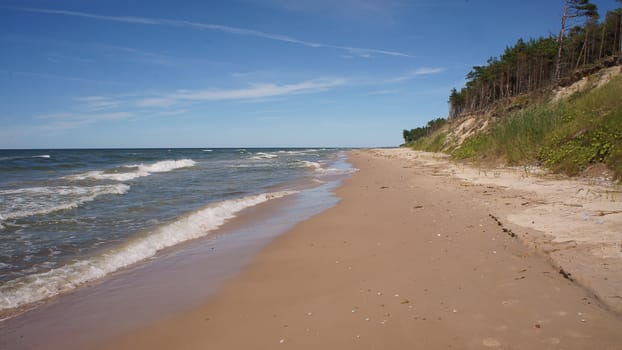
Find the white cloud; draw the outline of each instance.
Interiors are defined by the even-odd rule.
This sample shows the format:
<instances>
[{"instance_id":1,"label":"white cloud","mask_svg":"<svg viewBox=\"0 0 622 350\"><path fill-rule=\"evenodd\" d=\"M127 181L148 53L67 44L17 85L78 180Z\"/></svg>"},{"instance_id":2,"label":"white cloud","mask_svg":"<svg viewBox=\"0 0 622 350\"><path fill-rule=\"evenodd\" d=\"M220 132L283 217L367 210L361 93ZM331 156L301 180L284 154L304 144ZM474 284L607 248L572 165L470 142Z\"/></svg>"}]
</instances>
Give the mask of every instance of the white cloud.
<instances>
[{"instance_id":1,"label":"white cloud","mask_svg":"<svg viewBox=\"0 0 622 350\"><path fill-rule=\"evenodd\" d=\"M190 111L187 109L180 109L178 110L166 111L158 113L161 115L168 116L170 116L184 114Z\"/></svg>"},{"instance_id":2,"label":"white cloud","mask_svg":"<svg viewBox=\"0 0 622 350\"><path fill-rule=\"evenodd\" d=\"M117 100L114 100L110 98L99 96L87 96L83 97L76 97L73 99L81 103L82 103L82 107L88 110L92 111L108 109L116 108L120 106L122 102Z\"/></svg>"},{"instance_id":3,"label":"white cloud","mask_svg":"<svg viewBox=\"0 0 622 350\"><path fill-rule=\"evenodd\" d=\"M369 92L368 95L381 95L396 94L400 92L400 90L396 89L387 89L385 90L381 90Z\"/></svg>"},{"instance_id":4,"label":"white cloud","mask_svg":"<svg viewBox=\"0 0 622 350\"><path fill-rule=\"evenodd\" d=\"M165 107L163 108L169 107L177 103L177 100L170 98L163 98L156 97L152 98L146 98L136 101L136 105L140 107Z\"/></svg>"},{"instance_id":5,"label":"white cloud","mask_svg":"<svg viewBox=\"0 0 622 350\"><path fill-rule=\"evenodd\" d=\"M47 124L41 125L41 128L45 130L50 130L57 131L77 128L93 124L100 121L121 120L130 118L134 116L134 114L129 112L113 112L111 113L98 113L94 114L82 113L62 113L38 116L37 119L54 119L54 121Z\"/></svg>"},{"instance_id":6,"label":"white cloud","mask_svg":"<svg viewBox=\"0 0 622 350\"><path fill-rule=\"evenodd\" d=\"M425 67L417 69L411 73L416 76L423 75L437 74L440 73L445 72L447 69L443 67Z\"/></svg>"},{"instance_id":7,"label":"white cloud","mask_svg":"<svg viewBox=\"0 0 622 350\"><path fill-rule=\"evenodd\" d=\"M95 80L68 76L52 74L32 72L22 71L14 71L0 70L0 73L14 75L31 77L36 78L50 79L68 81L82 82L86 83L99 84L111 84L116 85L119 83L114 81L109 81Z\"/></svg>"},{"instance_id":8,"label":"white cloud","mask_svg":"<svg viewBox=\"0 0 622 350\"><path fill-rule=\"evenodd\" d=\"M420 76L438 74L446 71L447 69L443 67L423 67L411 71L401 76L396 77L386 80L387 83L396 83L400 82L414 79Z\"/></svg>"},{"instance_id":9,"label":"white cloud","mask_svg":"<svg viewBox=\"0 0 622 350\"><path fill-rule=\"evenodd\" d=\"M343 78L336 78L332 79L320 79L304 81L299 83L278 85L279 84L258 84L248 88L223 90L225 89L212 89L192 91L182 90L170 96L172 98L176 100L203 101L236 100L245 100L281 96L294 94L320 92L335 87L346 84L347 80Z\"/></svg>"},{"instance_id":10,"label":"white cloud","mask_svg":"<svg viewBox=\"0 0 622 350\"><path fill-rule=\"evenodd\" d=\"M14 10L68 16L87 18L98 20L137 24L144 25L158 25L180 27L187 27L202 30L208 30L222 32L236 35L249 36L284 42L315 48L326 48L346 51L354 55L365 57L374 54L403 57L415 57L411 55L396 51L386 50L371 48L364 48L345 46L327 44L303 40L298 39L290 36L265 32L249 29L216 24L176 20L153 18L122 16L113 16L99 15L90 13L73 11L33 8L11 8Z\"/></svg>"}]
</instances>

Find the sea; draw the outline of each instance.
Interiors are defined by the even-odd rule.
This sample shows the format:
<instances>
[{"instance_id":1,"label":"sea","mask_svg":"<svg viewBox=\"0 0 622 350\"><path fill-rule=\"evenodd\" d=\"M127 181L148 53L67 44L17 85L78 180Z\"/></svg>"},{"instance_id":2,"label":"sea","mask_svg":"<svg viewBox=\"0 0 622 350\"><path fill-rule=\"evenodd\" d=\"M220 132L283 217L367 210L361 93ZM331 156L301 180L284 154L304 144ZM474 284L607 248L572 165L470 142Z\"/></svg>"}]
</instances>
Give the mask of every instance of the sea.
<instances>
[{"instance_id":1,"label":"sea","mask_svg":"<svg viewBox=\"0 0 622 350\"><path fill-rule=\"evenodd\" d=\"M23 308L72 291L117 272L158 257L160 251L173 249L189 241L203 239L217 233L219 228L229 221L244 214L245 210L264 203L312 192L323 186L332 186L355 171L347 161L345 150L317 148L214 149L201 148L197 149L126 149L0 150L0 313ZM310 195L307 200L323 201L321 197Z\"/></svg>"}]
</instances>

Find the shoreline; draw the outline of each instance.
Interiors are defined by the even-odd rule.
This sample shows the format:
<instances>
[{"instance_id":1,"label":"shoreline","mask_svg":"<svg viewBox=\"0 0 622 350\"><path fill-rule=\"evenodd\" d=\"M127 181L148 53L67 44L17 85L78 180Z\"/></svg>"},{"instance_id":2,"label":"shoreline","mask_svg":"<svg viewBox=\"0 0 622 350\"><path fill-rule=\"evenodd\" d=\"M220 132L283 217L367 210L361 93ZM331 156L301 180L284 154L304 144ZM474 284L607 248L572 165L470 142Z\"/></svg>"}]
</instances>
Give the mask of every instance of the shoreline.
<instances>
[{"instance_id":1,"label":"shoreline","mask_svg":"<svg viewBox=\"0 0 622 350\"><path fill-rule=\"evenodd\" d=\"M334 191L341 199L338 205L300 223L262 249L238 275L226 281L216 294L199 307L134 331L103 345L100 349L241 348L273 348L279 346L301 349L322 347L337 348L401 348L417 346L427 348L588 348L617 349L622 341L622 320L600 307L597 299L564 277L537 252L507 234L490 215L489 204L481 202L473 186L463 186L449 175L434 176L404 159L390 159L368 151L350 151L350 162L361 170Z\"/></svg>"},{"instance_id":2,"label":"shoreline","mask_svg":"<svg viewBox=\"0 0 622 350\"><path fill-rule=\"evenodd\" d=\"M335 204L338 199L331 191L340 181L334 178L330 181L316 186L303 185L297 193L249 207L206 236L164 249L152 258L123 269L101 279L90 282L73 290L54 297L0 322L0 348L21 349L44 348L51 349L83 349L119 336L124 333L193 308L215 293L225 280L237 274L259 250L277 236L285 232L298 222L316 214ZM76 330L71 337L67 337L66 329ZM155 308L162 300L167 301Z\"/></svg>"}]
</instances>

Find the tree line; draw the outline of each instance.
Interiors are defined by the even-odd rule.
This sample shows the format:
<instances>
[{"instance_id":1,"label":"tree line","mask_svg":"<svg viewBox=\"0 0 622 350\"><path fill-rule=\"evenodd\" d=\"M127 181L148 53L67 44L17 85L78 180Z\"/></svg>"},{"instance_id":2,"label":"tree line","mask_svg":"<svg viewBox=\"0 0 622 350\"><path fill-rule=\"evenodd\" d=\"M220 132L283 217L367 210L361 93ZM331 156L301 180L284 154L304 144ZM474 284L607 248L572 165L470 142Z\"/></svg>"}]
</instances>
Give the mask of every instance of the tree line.
<instances>
[{"instance_id":1,"label":"tree line","mask_svg":"<svg viewBox=\"0 0 622 350\"><path fill-rule=\"evenodd\" d=\"M440 128L448 121L444 118L439 118L428 121L426 126L420 127L415 128L410 130L403 130L403 137L406 144L414 142L423 137L428 136Z\"/></svg>"},{"instance_id":2,"label":"tree line","mask_svg":"<svg viewBox=\"0 0 622 350\"><path fill-rule=\"evenodd\" d=\"M575 71L594 66L605 61L614 62L622 56L622 8L607 12L603 20L599 21L600 17L596 6L587 0L565 0L559 35L526 40L520 39L512 46L507 47L502 55L488 59L486 65L474 67L467 75L466 85L459 90L452 88L449 98L449 118L453 118L465 113L481 111L504 99L550 87L563 84L565 80L571 79ZM622 0L616 0L622 6Z\"/></svg>"}]
</instances>

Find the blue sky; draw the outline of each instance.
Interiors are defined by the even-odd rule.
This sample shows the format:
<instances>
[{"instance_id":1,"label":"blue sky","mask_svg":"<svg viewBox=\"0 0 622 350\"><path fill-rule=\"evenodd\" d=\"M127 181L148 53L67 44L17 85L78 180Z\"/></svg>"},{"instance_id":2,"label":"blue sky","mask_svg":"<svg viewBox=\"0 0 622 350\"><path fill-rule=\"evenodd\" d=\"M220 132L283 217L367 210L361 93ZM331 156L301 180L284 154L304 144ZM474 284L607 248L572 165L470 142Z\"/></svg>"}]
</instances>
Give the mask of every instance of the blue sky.
<instances>
[{"instance_id":1,"label":"blue sky","mask_svg":"<svg viewBox=\"0 0 622 350\"><path fill-rule=\"evenodd\" d=\"M288 0L172 1L150 0L2 0L0 14L0 148L175 147L214 147L399 146L402 129L424 125L428 119L447 116L447 96L452 87L460 88L469 69L498 54L521 37L529 38L558 32L563 0L494 1L490 0ZM602 14L618 5L614 0L594 1Z\"/></svg>"}]
</instances>

